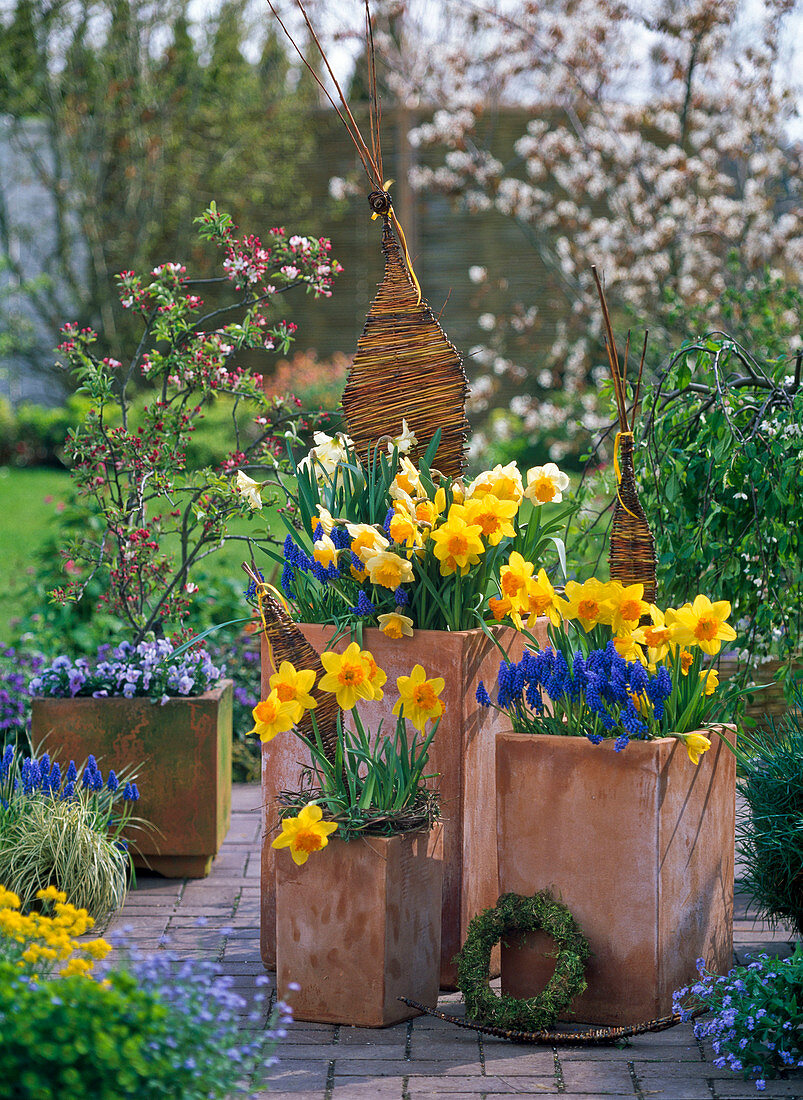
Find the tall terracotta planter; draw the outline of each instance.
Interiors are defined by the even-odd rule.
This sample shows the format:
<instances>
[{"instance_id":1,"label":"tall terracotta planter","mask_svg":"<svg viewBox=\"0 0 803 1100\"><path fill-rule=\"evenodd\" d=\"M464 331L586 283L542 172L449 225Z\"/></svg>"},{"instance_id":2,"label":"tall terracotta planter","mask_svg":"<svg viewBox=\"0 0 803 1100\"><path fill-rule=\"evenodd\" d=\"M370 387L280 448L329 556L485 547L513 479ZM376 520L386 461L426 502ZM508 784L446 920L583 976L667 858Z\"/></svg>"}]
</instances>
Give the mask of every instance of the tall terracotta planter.
<instances>
[{"instance_id":1,"label":"tall terracotta planter","mask_svg":"<svg viewBox=\"0 0 803 1100\"><path fill-rule=\"evenodd\" d=\"M173 697L162 706L145 698L34 698L32 709L32 739L64 764L72 758L79 764L93 753L105 774L128 765L138 768L137 783L141 796L134 812L154 828L129 832L135 864L169 877L205 877L229 827L231 814L232 681L226 680L198 697Z\"/></svg>"},{"instance_id":2,"label":"tall terracotta planter","mask_svg":"<svg viewBox=\"0 0 803 1100\"><path fill-rule=\"evenodd\" d=\"M280 996L292 1002L295 1019L381 1028L418 1014L397 999L404 995L427 1005L437 1002L440 952L442 865L436 828L433 834L419 833L384 838L366 837L345 842L335 837L301 867L295 865L288 851L278 851L275 871L277 915L277 986ZM301 986L299 993L288 990L291 981Z\"/></svg>"},{"instance_id":3,"label":"tall terracotta planter","mask_svg":"<svg viewBox=\"0 0 803 1100\"><path fill-rule=\"evenodd\" d=\"M712 747L694 767L681 743L671 737L649 742L633 741L618 755L609 741L593 747L585 738L504 733L497 737L497 782L500 891L529 895L551 886L574 915L588 938L592 954L586 969L588 990L572 1004L573 1018L582 1022L620 1024L639 1022L672 1012L672 992L695 978L697 957L704 957L709 968L724 974L732 964L732 929L735 811L735 758L713 732ZM532 996L546 985L555 963L543 955L555 947L546 935L536 932L521 949L511 944L502 951L502 990L516 997Z\"/></svg>"},{"instance_id":4,"label":"tall terracotta planter","mask_svg":"<svg viewBox=\"0 0 803 1100\"><path fill-rule=\"evenodd\" d=\"M504 720L495 710L479 707L475 697L478 682L495 683L502 654L480 629L462 632L416 631L414 637L391 641L375 627L364 630L363 647L371 651L388 676L384 700L359 706L367 726L375 728L381 718L384 728L394 728L395 718L390 714L397 697L395 680L420 662L429 677L441 676L447 681L442 696L446 708L431 748L429 770L439 776L444 865L441 985L455 988L456 969L452 961L462 945L470 919L480 910L494 904L498 895L494 759L496 734ZM269 968L275 961L274 851L269 844L279 820L274 801L279 790L297 788L302 764L309 761L296 738L279 736L263 747L263 803L267 817L262 862L262 958ZM523 639L510 627L493 627L495 636L512 660L519 660L523 652ZM299 624L307 639L319 651L326 649L334 629L314 624ZM271 672L263 644L263 693ZM546 627L539 621L536 630L546 642ZM334 647L342 651L350 642L346 636Z\"/></svg>"}]
</instances>

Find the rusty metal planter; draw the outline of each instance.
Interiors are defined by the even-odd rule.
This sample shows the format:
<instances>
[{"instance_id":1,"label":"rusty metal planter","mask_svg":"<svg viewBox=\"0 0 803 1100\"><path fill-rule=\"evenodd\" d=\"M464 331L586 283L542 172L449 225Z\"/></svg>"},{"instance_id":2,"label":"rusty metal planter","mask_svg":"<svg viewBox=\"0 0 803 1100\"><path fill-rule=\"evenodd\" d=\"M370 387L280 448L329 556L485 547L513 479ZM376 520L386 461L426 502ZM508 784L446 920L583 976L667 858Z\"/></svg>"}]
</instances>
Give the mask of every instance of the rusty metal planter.
<instances>
[{"instance_id":1,"label":"rusty metal planter","mask_svg":"<svg viewBox=\"0 0 803 1100\"><path fill-rule=\"evenodd\" d=\"M497 736L497 780L500 891L529 895L551 886L579 922L592 948L586 974L589 989L571 1006L575 1020L592 1023L628 1024L666 1015L672 1011L672 992L696 977L695 960L702 955L710 969L725 974L732 964L732 930L735 816L735 757L713 732L712 747L694 767L678 739L664 738L651 742L633 741L619 754L610 740L593 747L585 738L505 733ZM544 933L534 933L520 947L513 943L502 950L502 991L516 997L531 996L545 987L555 963L544 955L555 947Z\"/></svg>"},{"instance_id":2,"label":"rusty metal planter","mask_svg":"<svg viewBox=\"0 0 803 1100\"><path fill-rule=\"evenodd\" d=\"M226 680L213 689L196 697L172 697L163 706L146 698L34 698L32 709L32 736L35 745L42 742L51 755L64 763L73 758L78 765L93 753L104 771L136 765L141 797L135 812L154 828L130 833L135 863L169 877L205 877L210 871L212 861L229 829L231 812L232 681Z\"/></svg>"},{"instance_id":3,"label":"rusty metal planter","mask_svg":"<svg viewBox=\"0 0 803 1100\"><path fill-rule=\"evenodd\" d=\"M452 960L463 944L469 921L479 911L495 903L498 895L495 801L495 736L505 718L495 711L479 707L475 695L478 681L495 682L502 654L481 629L458 632L417 630L413 638L389 639L375 627L363 632L363 647L370 650L388 677L383 701L359 705L366 726L376 729L380 718L393 729L392 708L396 700L396 677L409 674L414 665L420 662L429 677L443 676L447 684L442 695L446 709L431 748L429 770L440 775L439 784L444 858L441 986L454 989L457 972ZM261 946L263 960L269 969L275 962L274 850L270 848L270 836L278 821L275 800L279 790L297 788L302 764L309 761L303 746L293 737L281 735L263 747L263 804L266 816L266 838L263 845ZM493 627L495 636L513 661L523 653L523 638L510 627ZM299 624L308 642L321 652L326 648L335 630L316 624ZM263 645L263 698L271 671ZM347 636L334 646L341 651L350 643ZM535 629L546 638L545 629L540 622Z\"/></svg>"},{"instance_id":4,"label":"rusty metal planter","mask_svg":"<svg viewBox=\"0 0 803 1100\"><path fill-rule=\"evenodd\" d=\"M324 849L311 855L304 865L296 866L288 851L278 851L275 870L277 915L277 988L280 996L292 1002L295 1020L382 1028L418 1014L397 999L401 994L426 1004L437 1003L440 944L442 865L437 827L430 833L420 832L386 838L368 836L345 842L333 837ZM299 993L288 990L291 982L301 985Z\"/></svg>"}]
</instances>

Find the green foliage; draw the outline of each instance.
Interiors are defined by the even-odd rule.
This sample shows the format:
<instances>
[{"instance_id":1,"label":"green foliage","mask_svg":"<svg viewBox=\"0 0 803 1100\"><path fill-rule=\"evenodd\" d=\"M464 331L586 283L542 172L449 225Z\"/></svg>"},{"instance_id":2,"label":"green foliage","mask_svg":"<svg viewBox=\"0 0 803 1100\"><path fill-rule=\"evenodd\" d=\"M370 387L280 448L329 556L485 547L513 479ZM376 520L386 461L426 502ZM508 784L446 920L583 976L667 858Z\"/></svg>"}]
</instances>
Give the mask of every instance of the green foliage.
<instances>
[{"instance_id":1,"label":"green foliage","mask_svg":"<svg viewBox=\"0 0 803 1100\"><path fill-rule=\"evenodd\" d=\"M245 1089L238 1076L246 1077L255 1069L266 1046L262 1036L245 1043L237 1031L238 1016L214 1002L214 988L194 974L174 977L174 989L169 987L167 974L148 979L125 970L112 970L104 984L77 975L30 984L11 962L0 962L0 1026L3 1036L3 1072L0 1076L0 1100L63 1100L67 1097L85 1097L100 1100L220 1100Z\"/></svg>"},{"instance_id":2,"label":"green foliage","mask_svg":"<svg viewBox=\"0 0 803 1100\"><path fill-rule=\"evenodd\" d=\"M803 944L798 943L792 956L786 959L772 959L762 954L745 966L735 967L724 977L706 973L703 959L697 960L701 980L675 994L675 1011L693 1007L703 1007L715 1015L695 1022L695 1034L698 1039L710 1039L717 1056L713 1063L718 1068L727 1067L745 1078L754 1077L757 1089L764 1091L766 1078L776 1077L803 1064Z\"/></svg>"},{"instance_id":3,"label":"green foliage","mask_svg":"<svg viewBox=\"0 0 803 1100\"><path fill-rule=\"evenodd\" d=\"M787 920L803 937L803 691L798 690L795 708L787 713L778 726L770 730L761 730L751 735L748 758L743 762L744 772L739 788L751 813L739 822L737 836L742 868L742 886L751 896L761 915L772 921Z\"/></svg>"},{"instance_id":4,"label":"green foliage","mask_svg":"<svg viewBox=\"0 0 803 1100\"><path fill-rule=\"evenodd\" d=\"M565 905L556 900L549 891L542 891L529 898L510 893L501 896L495 907L484 910L471 920L465 942L457 958L457 984L466 1005L466 1017L475 1022L512 1030L536 1032L550 1028L576 997L586 990L584 972L590 948L579 926ZM555 939L555 972L544 990L531 998L517 999L504 994L498 998L489 984L491 950L499 941L524 943L524 934L542 930Z\"/></svg>"},{"instance_id":5,"label":"green foliage","mask_svg":"<svg viewBox=\"0 0 803 1100\"><path fill-rule=\"evenodd\" d=\"M730 337L717 333L684 344L671 360L645 410L639 437L645 441L646 453L637 464L641 501L653 527L659 549L659 578L663 605L678 606L702 589L713 600L730 600L739 634L746 637L749 655L775 654L783 658L799 652L803 610L803 497L799 491L803 474L803 394L799 356L795 364L783 355L762 361Z\"/></svg>"}]
</instances>

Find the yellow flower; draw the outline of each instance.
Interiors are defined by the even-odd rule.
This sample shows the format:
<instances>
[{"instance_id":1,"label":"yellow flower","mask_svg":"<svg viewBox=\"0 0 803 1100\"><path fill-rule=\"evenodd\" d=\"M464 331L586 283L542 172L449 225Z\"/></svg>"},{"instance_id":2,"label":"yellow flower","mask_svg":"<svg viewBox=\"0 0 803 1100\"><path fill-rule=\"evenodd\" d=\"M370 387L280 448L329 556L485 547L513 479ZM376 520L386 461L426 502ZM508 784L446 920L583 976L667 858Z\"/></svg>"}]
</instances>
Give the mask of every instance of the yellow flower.
<instances>
[{"instance_id":1,"label":"yellow flower","mask_svg":"<svg viewBox=\"0 0 803 1100\"><path fill-rule=\"evenodd\" d=\"M288 731L292 728L296 720L294 716L296 708L292 703L282 701L274 688L269 694L265 700L259 702L252 710L252 714L255 724L254 728L248 731L248 734L256 733L262 742L269 742L279 733Z\"/></svg>"},{"instance_id":2,"label":"yellow flower","mask_svg":"<svg viewBox=\"0 0 803 1100\"><path fill-rule=\"evenodd\" d=\"M347 530L352 539L350 550L361 559L364 563L366 558L372 554L385 550L389 547L389 541L375 527L365 524L357 524L347 523Z\"/></svg>"},{"instance_id":3,"label":"yellow flower","mask_svg":"<svg viewBox=\"0 0 803 1100\"><path fill-rule=\"evenodd\" d=\"M378 615L379 629L390 638L396 640L401 639L404 635L413 636L413 620L397 611L389 613Z\"/></svg>"},{"instance_id":4,"label":"yellow flower","mask_svg":"<svg viewBox=\"0 0 803 1100\"><path fill-rule=\"evenodd\" d=\"M462 479L455 479L450 485L453 503L461 504L465 501L467 494L467 489ZM435 499L437 504L438 498L438 494L444 491L439 489ZM445 493L444 495L444 504L441 505L441 511L445 505Z\"/></svg>"},{"instance_id":5,"label":"yellow flower","mask_svg":"<svg viewBox=\"0 0 803 1100\"><path fill-rule=\"evenodd\" d=\"M565 587L567 602L562 608L562 614L566 620L578 619L586 633L599 623L610 625L612 612L608 600L609 585L603 585L597 578L590 578L581 584L569 580Z\"/></svg>"},{"instance_id":6,"label":"yellow flower","mask_svg":"<svg viewBox=\"0 0 803 1100\"><path fill-rule=\"evenodd\" d=\"M363 559L370 578L371 583L394 590L402 584L411 582L413 578L413 571L411 562L395 553L388 551L379 551Z\"/></svg>"},{"instance_id":7,"label":"yellow flower","mask_svg":"<svg viewBox=\"0 0 803 1100\"><path fill-rule=\"evenodd\" d=\"M80 944L80 948L93 959L100 960L106 957L112 949L111 944L101 938L89 941Z\"/></svg>"},{"instance_id":8,"label":"yellow flower","mask_svg":"<svg viewBox=\"0 0 803 1100\"><path fill-rule=\"evenodd\" d=\"M404 508L393 516L389 525L389 534L394 543L400 546L405 546L409 551L421 544L420 534L416 523Z\"/></svg>"},{"instance_id":9,"label":"yellow flower","mask_svg":"<svg viewBox=\"0 0 803 1100\"><path fill-rule=\"evenodd\" d=\"M699 675L701 680L705 683L704 689L706 697L712 695L719 685L719 675L716 669L705 669L700 671Z\"/></svg>"},{"instance_id":10,"label":"yellow flower","mask_svg":"<svg viewBox=\"0 0 803 1100\"><path fill-rule=\"evenodd\" d=\"M488 601L489 609L497 622L499 621L512 611L513 606L511 600L507 597L500 598L492 597Z\"/></svg>"},{"instance_id":11,"label":"yellow flower","mask_svg":"<svg viewBox=\"0 0 803 1100\"><path fill-rule=\"evenodd\" d=\"M390 498L399 499L399 495L415 498L426 495L421 482L419 472L409 458L401 457L400 468L389 488Z\"/></svg>"},{"instance_id":12,"label":"yellow flower","mask_svg":"<svg viewBox=\"0 0 803 1100\"><path fill-rule=\"evenodd\" d=\"M403 707L404 718L410 721L418 731L423 731L427 721L440 718L444 710L444 705L439 696L445 685L445 681L442 677L427 679L423 667L417 663L412 670L410 676L402 676L397 679L399 698L395 704L392 713L399 715Z\"/></svg>"},{"instance_id":13,"label":"yellow flower","mask_svg":"<svg viewBox=\"0 0 803 1100\"><path fill-rule=\"evenodd\" d=\"M331 514L324 506L319 504L317 505L318 521L322 528L325 535L330 536L335 525L334 519ZM317 525L313 519L312 523L313 527L313 534Z\"/></svg>"},{"instance_id":14,"label":"yellow flower","mask_svg":"<svg viewBox=\"0 0 803 1100\"><path fill-rule=\"evenodd\" d=\"M473 498L465 507L465 519L470 524L478 524L481 528L483 536L487 538L490 546L496 546L505 537L514 537L515 531L511 521L518 511L518 506L514 500L501 501L492 494L487 494L482 497Z\"/></svg>"},{"instance_id":15,"label":"yellow flower","mask_svg":"<svg viewBox=\"0 0 803 1100\"><path fill-rule=\"evenodd\" d=\"M543 567L539 571L537 578L529 578L526 589L526 605L524 609L529 612L528 627L532 629L538 616L546 615L554 626L559 626L561 619L560 609L563 603L556 593Z\"/></svg>"},{"instance_id":16,"label":"yellow flower","mask_svg":"<svg viewBox=\"0 0 803 1100\"><path fill-rule=\"evenodd\" d=\"M248 504L250 509L255 511L262 509L261 489L261 485L245 474L242 470L238 470L234 486L235 490Z\"/></svg>"},{"instance_id":17,"label":"yellow flower","mask_svg":"<svg viewBox=\"0 0 803 1100\"><path fill-rule=\"evenodd\" d=\"M735 640L736 632L725 620L731 612L731 605L729 601L719 601L712 603L705 595L697 595L692 604L687 604L678 610L668 609L666 613L666 622L677 627L676 636L678 642L683 645L697 645L707 654L713 656L719 652L722 642Z\"/></svg>"},{"instance_id":18,"label":"yellow flower","mask_svg":"<svg viewBox=\"0 0 803 1100\"><path fill-rule=\"evenodd\" d=\"M337 566L337 550L331 538L327 535L323 535L322 538L314 542L313 549L313 557L325 570L331 565Z\"/></svg>"},{"instance_id":19,"label":"yellow flower","mask_svg":"<svg viewBox=\"0 0 803 1100\"><path fill-rule=\"evenodd\" d=\"M697 765L701 756L711 748L711 742L707 737L700 733L695 732L680 736L686 748L690 761L695 765Z\"/></svg>"},{"instance_id":20,"label":"yellow flower","mask_svg":"<svg viewBox=\"0 0 803 1100\"><path fill-rule=\"evenodd\" d=\"M357 643L352 641L342 655L328 650L321 654L321 661L327 673L319 681L319 689L335 694L338 706L345 710L353 709L359 699L372 699L376 697L374 687L371 682L370 669Z\"/></svg>"},{"instance_id":21,"label":"yellow flower","mask_svg":"<svg viewBox=\"0 0 803 1100\"><path fill-rule=\"evenodd\" d=\"M45 900L62 903L67 903L67 897L66 893L60 890L55 885L51 885L36 892L36 897L40 900Z\"/></svg>"},{"instance_id":22,"label":"yellow flower","mask_svg":"<svg viewBox=\"0 0 803 1100\"><path fill-rule=\"evenodd\" d=\"M682 675L687 676L690 667L694 660L693 654L688 650L682 649L679 655L679 659Z\"/></svg>"},{"instance_id":23,"label":"yellow flower","mask_svg":"<svg viewBox=\"0 0 803 1100\"><path fill-rule=\"evenodd\" d=\"M620 656L629 661L637 660L646 665L647 661L643 649L645 642L644 632L641 628L617 634L613 638L615 649Z\"/></svg>"},{"instance_id":24,"label":"yellow flower","mask_svg":"<svg viewBox=\"0 0 803 1100\"><path fill-rule=\"evenodd\" d=\"M283 661L278 672L274 673L270 678L269 683L270 688L275 690L281 703L292 705L292 717L294 725L299 721L305 710L313 710L317 705L315 700L309 693L314 684L316 673L312 670L297 670L291 662Z\"/></svg>"},{"instance_id":25,"label":"yellow flower","mask_svg":"<svg viewBox=\"0 0 803 1100\"><path fill-rule=\"evenodd\" d=\"M298 816L282 819L282 833L272 841L272 847L277 849L288 847L295 865L303 865L311 853L323 849L328 843L329 835L337 829L336 822L323 822L321 807L311 802L299 812Z\"/></svg>"},{"instance_id":26,"label":"yellow flower","mask_svg":"<svg viewBox=\"0 0 803 1100\"><path fill-rule=\"evenodd\" d=\"M669 650L674 634L674 629L666 625L664 613L656 606L650 605L650 616L653 624L643 627L644 641L648 648L648 661L650 666L654 666L665 658Z\"/></svg>"},{"instance_id":27,"label":"yellow flower","mask_svg":"<svg viewBox=\"0 0 803 1100\"><path fill-rule=\"evenodd\" d=\"M509 599L514 610L521 611L527 609L527 590L531 580L534 567L533 563L526 561L518 551L513 551L510 556L508 564L500 568L500 586L503 597Z\"/></svg>"},{"instance_id":28,"label":"yellow flower","mask_svg":"<svg viewBox=\"0 0 803 1100\"><path fill-rule=\"evenodd\" d=\"M529 469L527 476L527 487L523 495L536 505L562 501L562 493L569 485L569 478L565 473L561 472L555 463L548 463L543 466L539 466Z\"/></svg>"},{"instance_id":29,"label":"yellow flower","mask_svg":"<svg viewBox=\"0 0 803 1100\"><path fill-rule=\"evenodd\" d=\"M521 475L515 462L511 462L506 466L496 465L492 471L483 471L471 484L465 493L466 499L479 498L492 493L498 500L514 501L518 507L523 499L524 491Z\"/></svg>"},{"instance_id":30,"label":"yellow flower","mask_svg":"<svg viewBox=\"0 0 803 1100\"><path fill-rule=\"evenodd\" d=\"M93 964L91 960L74 957L60 970L60 976L67 977L77 975L88 976L92 969Z\"/></svg>"},{"instance_id":31,"label":"yellow flower","mask_svg":"<svg viewBox=\"0 0 803 1100\"><path fill-rule=\"evenodd\" d=\"M372 698L376 700L381 700L383 696L382 686L387 682L387 675L385 671L379 667L370 651L364 650L359 653L367 670L368 682L373 693Z\"/></svg>"},{"instance_id":32,"label":"yellow flower","mask_svg":"<svg viewBox=\"0 0 803 1100\"><path fill-rule=\"evenodd\" d=\"M0 885L0 909L19 909L20 905L20 899L15 893Z\"/></svg>"},{"instance_id":33,"label":"yellow flower","mask_svg":"<svg viewBox=\"0 0 803 1100\"><path fill-rule=\"evenodd\" d=\"M625 587L618 581L614 580L607 585L607 603L611 612L610 624L615 633L627 633L637 626L641 617L649 612L650 605L643 600L644 584L635 584Z\"/></svg>"},{"instance_id":34,"label":"yellow flower","mask_svg":"<svg viewBox=\"0 0 803 1100\"><path fill-rule=\"evenodd\" d=\"M452 504L447 520L432 532L431 539L434 544L434 555L438 559L441 576L447 576L459 570L463 576L469 571L470 566L478 563L485 549L481 536L481 528L479 524L467 523L460 513L462 506Z\"/></svg>"},{"instance_id":35,"label":"yellow flower","mask_svg":"<svg viewBox=\"0 0 803 1100\"><path fill-rule=\"evenodd\" d=\"M428 537L429 532L435 525L446 507L446 497L444 487L439 487L436 491L434 501L426 498L415 503L415 517L417 522L424 525L424 537Z\"/></svg>"}]
</instances>

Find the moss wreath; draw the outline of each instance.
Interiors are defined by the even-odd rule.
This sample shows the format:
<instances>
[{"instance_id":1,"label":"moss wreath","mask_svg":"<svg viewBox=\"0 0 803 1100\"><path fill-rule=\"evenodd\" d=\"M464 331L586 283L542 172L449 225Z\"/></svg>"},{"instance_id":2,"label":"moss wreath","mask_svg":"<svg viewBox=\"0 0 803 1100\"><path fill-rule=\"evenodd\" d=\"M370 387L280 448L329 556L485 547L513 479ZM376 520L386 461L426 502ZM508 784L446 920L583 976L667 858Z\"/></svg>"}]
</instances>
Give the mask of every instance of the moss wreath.
<instances>
[{"instance_id":1,"label":"moss wreath","mask_svg":"<svg viewBox=\"0 0 803 1100\"><path fill-rule=\"evenodd\" d=\"M552 1027L562 1011L587 988L584 973L590 947L581 929L568 909L547 890L528 897L510 893L500 896L496 906L477 914L470 923L465 943L457 958L457 984L465 1002L467 1018L504 1029L535 1032ZM557 950L555 972L542 992L531 998L519 999L506 995L496 996L489 983L490 957L493 946L511 932L529 933L540 929L554 938Z\"/></svg>"}]
</instances>

